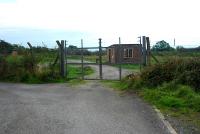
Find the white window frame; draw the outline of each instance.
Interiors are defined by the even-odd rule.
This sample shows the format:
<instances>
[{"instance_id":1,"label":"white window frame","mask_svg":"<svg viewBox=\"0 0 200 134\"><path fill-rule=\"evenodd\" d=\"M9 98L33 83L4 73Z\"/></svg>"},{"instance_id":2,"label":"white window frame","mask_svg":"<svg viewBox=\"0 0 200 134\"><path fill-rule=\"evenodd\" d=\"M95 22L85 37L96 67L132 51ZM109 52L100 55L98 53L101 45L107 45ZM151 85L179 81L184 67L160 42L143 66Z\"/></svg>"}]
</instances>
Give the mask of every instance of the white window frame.
<instances>
[{"instance_id":1,"label":"white window frame","mask_svg":"<svg viewBox=\"0 0 200 134\"><path fill-rule=\"evenodd\" d=\"M133 48L124 48L124 52L123 50L124 54L124 58L133 58ZM131 54L130 52L131 50Z\"/></svg>"}]
</instances>

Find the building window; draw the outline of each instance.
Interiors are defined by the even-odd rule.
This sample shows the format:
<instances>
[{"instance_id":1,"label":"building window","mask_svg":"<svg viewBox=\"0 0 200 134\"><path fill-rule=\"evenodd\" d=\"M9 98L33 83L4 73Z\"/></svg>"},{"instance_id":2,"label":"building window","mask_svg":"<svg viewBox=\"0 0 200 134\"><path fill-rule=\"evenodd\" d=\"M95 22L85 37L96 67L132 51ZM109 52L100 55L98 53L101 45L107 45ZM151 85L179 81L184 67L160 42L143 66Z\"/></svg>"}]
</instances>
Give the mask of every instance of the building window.
<instances>
[{"instance_id":1,"label":"building window","mask_svg":"<svg viewBox=\"0 0 200 134\"><path fill-rule=\"evenodd\" d=\"M133 58L133 49L124 49L124 58Z\"/></svg>"}]
</instances>

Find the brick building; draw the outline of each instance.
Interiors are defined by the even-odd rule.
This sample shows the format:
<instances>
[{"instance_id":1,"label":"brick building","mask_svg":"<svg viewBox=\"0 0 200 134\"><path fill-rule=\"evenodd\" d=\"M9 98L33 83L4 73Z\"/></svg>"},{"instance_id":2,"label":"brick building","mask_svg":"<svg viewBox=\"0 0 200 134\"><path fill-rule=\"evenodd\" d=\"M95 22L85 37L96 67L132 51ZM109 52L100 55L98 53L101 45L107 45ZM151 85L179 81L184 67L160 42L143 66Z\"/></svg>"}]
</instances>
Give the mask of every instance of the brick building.
<instances>
[{"instance_id":1,"label":"brick building","mask_svg":"<svg viewBox=\"0 0 200 134\"><path fill-rule=\"evenodd\" d=\"M116 44L114 44L110 46L107 49L107 54L108 62L111 63L115 64L120 63L126 63L139 64L141 62L142 58L142 48L141 44L120 44L122 45Z\"/></svg>"}]
</instances>

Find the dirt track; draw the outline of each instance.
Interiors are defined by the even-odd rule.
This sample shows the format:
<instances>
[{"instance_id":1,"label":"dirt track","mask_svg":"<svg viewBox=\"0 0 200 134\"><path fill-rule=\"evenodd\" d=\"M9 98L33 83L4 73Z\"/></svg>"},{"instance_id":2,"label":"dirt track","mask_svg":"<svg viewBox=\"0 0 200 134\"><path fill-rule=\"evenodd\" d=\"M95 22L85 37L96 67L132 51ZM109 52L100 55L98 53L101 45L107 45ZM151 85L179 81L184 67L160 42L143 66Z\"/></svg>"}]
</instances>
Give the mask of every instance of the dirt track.
<instances>
[{"instance_id":1,"label":"dirt track","mask_svg":"<svg viewBox=\"0 0 200 134\"><path fill-rule=\"evenodd\" d=\"M103 79L115 80L119 80L119 68L107 65L102 65L102 69ZM100 75L99 77L99 65L87 65L90 66L93 68L94 72L94 73L88 76L85 76L85 78L90 79L99 79ZM124 77L128 75L129 74L133 73L133 70L123 69L122 70L122 77ZM72 59L68 60L69 63L80 63L80 60L70 60ZM83 62L88 63L89 63L91 62L85 61Z\"/></svg>"}]
</instances>

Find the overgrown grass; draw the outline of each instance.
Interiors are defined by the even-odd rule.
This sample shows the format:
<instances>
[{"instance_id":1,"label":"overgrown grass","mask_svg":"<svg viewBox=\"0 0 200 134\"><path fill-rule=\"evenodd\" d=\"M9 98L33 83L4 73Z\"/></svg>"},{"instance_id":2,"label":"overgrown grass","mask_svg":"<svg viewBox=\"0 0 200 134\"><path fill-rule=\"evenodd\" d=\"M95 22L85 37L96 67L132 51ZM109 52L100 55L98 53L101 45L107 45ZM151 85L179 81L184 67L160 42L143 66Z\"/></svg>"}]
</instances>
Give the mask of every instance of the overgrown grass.
<instances>
[{"instance_id":1,"label":"overgrown grass","mask_svg":"<svg viewBox=\"0 0 200 134\"><path fill-rule=\"evenodd\" d=\"M171 51L165 51L163 52L152 52L152 56L153 55L157 58L160 63L162 63L170 60L174 58L185 58L183 59L192 58L199 58L200 56L200 52L187 52ZM155 60L152 58L151 59L152 64L156 64Z\"/></svg>"},{"instance_id":2,"label":"overgrown grass","mask_svg":"<svg viewBox=\"0 0 200 134\"><path fill-rule=\"evenodd\" d=\"M73 79L80 78L82 75L82 68L78 66L73 65L75 66L70 65L72 66L68 66L67 68L68 72L67 70L67 75L69 79ZM83 71L83 75L89 75L95 72L94 71L90 66L84 66Z\"/></svg>"},{"instance_id":3,"label":"overgrown grass","mask_svg":"<svg viewBox=\"0 0 200 134\"><path fill-rule=\"evenodd\" d=\"M81 68L76 66L68 66L67 71L67 77L61 77L59 74L59 65L53 66L51 64L47 64L47 62L42 63L40 60L36 59L33 60L30 55L21 55L19 56L14 56L0 57L0 81L9 82L14 82L33 83L53 83L68 82L73 77L79 79L81 76ZM92 73L94 72L91 67L84 67L83 71L85 71L83 75L87 75Z\"/></svg>"},{"instance_id":4,"label":"overgrown grass","mask_svg":"<svg viewBox=\"0 0 200 134\"><path fill-rule=\"evenodd\" d=\"M174 82L170 82L172 83L166 83L156 88L151 89L145 88L143 90L140 94L146 100L150 102L158 107L165 108L178 111L182 113L199 112L200 112L200 94L194 92L191 87L187 86L174 84Z\"/></svg>"}]
</instances>

